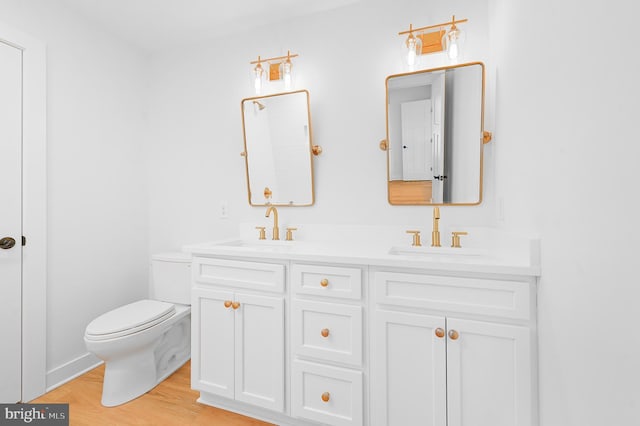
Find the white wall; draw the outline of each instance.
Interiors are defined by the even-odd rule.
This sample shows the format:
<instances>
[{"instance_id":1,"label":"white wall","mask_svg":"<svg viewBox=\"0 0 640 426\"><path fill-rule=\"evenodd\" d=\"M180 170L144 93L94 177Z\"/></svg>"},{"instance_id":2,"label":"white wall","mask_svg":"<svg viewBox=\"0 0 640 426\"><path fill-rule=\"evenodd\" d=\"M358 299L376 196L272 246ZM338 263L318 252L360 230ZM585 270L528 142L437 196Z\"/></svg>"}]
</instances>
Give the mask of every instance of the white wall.
<instances>
[{"instance_id":1,"label":"white wall","mask_svg":"<svg viewBox=\"0 0 640 426\"><path fill-rule=\"evenodd\" d=\"M84 327L96 316L116 306L146 295L148 277L147 258L146 187L142 140L146 126L144 110L146 59L140 54L79 16L68 11L58 3L45 0L1 0L2 20L47 44L47 72L48 213L47 350L47 386L53 385L89 362L83 340Z\"/></svg>"},{"instance_id":2,"label":"white wall","mask_svg":"<svg viewBox=\"0 0 640 426\"><path fill-rule=\"evenodd\" d=\"M386 153L378 148L379 141L385 137L385 77L403 71L399 50L402 40L397 34L420 16L423 24L449 20L451 10L463 10L480 39L469 38L468 48L480 53L487 37L487 3L457 1L433 4L412 0L392 3L380 0L372 0L345 8L257 29L203 45L163 52L152 57L150 117L152 134L150 147L150 248L152 252L177 249L186 243L206 241L236 234L239 222L270 223L264 216L264 209L248 206L243 158L239 155L243 148L240 101L254 95L249 62L258 55L277 56L288 50L301 56L294 59L299 88L309 89L314 142L324 147L322 155L314 159L316 203L313 207L282 209L280 215L282 227L289 223L389 224L408 223L426 230L430 224L431 208L389 206L386 193ZM492 221L493 203L488 203L478 207L442 209L443 227L450 224L479 225ZM226 199L229 205L229 219L219 219L219 204Z\"/></svg>"},{"instance_id":3,"label":"white wall","mask_svg":"<svg viewBox=\"0 0 640 426\"><path fill-rule=\"evenodd\" d=\"M446 111L452 110L450 116L467 119L452 119L449 125L451 134L450 143L450 155L446 156L445 161L448 161L449 170L445 169L450 179L449 183L452 202L462 202L478 199L478 189L480 185L478 163L476 159L481 155L480 143L474 143L479 139L478 132L482 110L480 102L476 103L469 100L482 99L482 79L477 66L459 69L451 76L451 84L447 93L447 101L450 101ZM471 145L468 141L474 141Z\"/></svg>"},{"instance_id":4,"label":"white wall","mask_svg":"<svg viewBox=\"0 0 640 426\"><path fill-rule=\"evenodd\" d=\"M427 231L431 208L388 206L386 199L385 154L377 148L384 135L384 77L400 71L398 32L411 22L418 26L446 20L451 13L469 18L467 46L479 56L465 58L488 62L487 129L494 132L494 140L485 150L485 198L482 206L442 208L442 224L491 225L542 236L543 274L539 289L541 421L543 426L627 425L640 418L640 366L639 310L635 306L640 290L633 268L638 231L639 203L632 199L638 177L635 166L640 149L634 137L640 86L633 75L638 68L630 2L617 1L597 3L505 0L436 2L371 0L343 9L303 18L184 50L167 51L153 57L151 117L152 125L150 211L150 251L175 249L188 242L197 242L233 235L238 222L266 223L262 208L250 208L246 201L239 100L252 96L248 62L257 55L280 55L288 49L301 55L293 62L310 94L315 141L325 149L316 162L316 206L281 210L282 223L413 224ZM219 202L228 200L230 219L218 219ZM598 82L600 91L585 90ZM481 46L488 46L487 58Z\"/></svg>"},{"instance_id":5,"label":"white wall","mask_svg":"<svg viewBox=\"0 0 640 426\"><path fill-rule=\"evenodd\" d=\"M275 190L276 194L280 193L275 175L275 162L271 134L269 131L270 116L273 110L269 109L259 110L257 105L248 101L244 103L243 113L244 115L244 135L247 141L247 150L253 154L248 158L247 171L252 177L252 186L248 189L252 194L252 198L253 202L262 202L264 199L263 191L267 183L271 190Z\"/></svg>"},{"instance_id":6,"label":"white wall","mask_svg":"<svg viewBox=\"0 0 640 426\"><path fill-rule=\"evenodd\" d=\"M636 266L640 236L640 203L636 200L640 146L637 142L637 122L640 109L640 85L637 75L640 63L637 53L637 24L633 22L636 10L633 2L615 0L604 2L494 0L492 4L492 50L497 70L497 101L495 139L497 196L504 200L504 227L511 229L531 229L541 233L543 273L539 288L539 309L541 421L543 426L624 425L637 424L640 417L640 336L639 281ZM595 83L600 90L591 90Z\"/></svg>"},{"instance_id":7,"label":"white wall","mask_svg":"<svg viewBox=\"0 0 640 426\"><path fill-rule=\"evenodd\" d=\"M275 174L274 185L277 189L273 188L272 203L277 201L286 203L294 201L300 204L310 204L312 200L310 188L312 180L310 169L311 155L309 151L309 124L306 93L298 93L291 95L271 98L272 101L268 103L268 109L273 108L270 113L270 137L272 145L270 150L274 160ZM264 203L264 196L258 196L258 203Z\"/></svg>"}]
</instances>

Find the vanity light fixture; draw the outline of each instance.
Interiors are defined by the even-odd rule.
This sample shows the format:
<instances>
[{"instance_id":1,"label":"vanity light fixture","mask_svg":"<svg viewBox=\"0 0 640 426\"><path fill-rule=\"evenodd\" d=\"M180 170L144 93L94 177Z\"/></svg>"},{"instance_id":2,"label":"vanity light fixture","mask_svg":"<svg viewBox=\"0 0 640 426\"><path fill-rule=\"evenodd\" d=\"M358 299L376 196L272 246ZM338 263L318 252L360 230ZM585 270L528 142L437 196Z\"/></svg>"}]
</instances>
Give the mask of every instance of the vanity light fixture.
<instances>
[{"instance_id":1,"label":"vanity light fixture","mask_svg":"<svg viewBox=\"0 0 640 426\"><path fill-rule=\"evenodd\" d=\"M451 22L451 26L449 30L443 39L443 44L449 58L453 60L457 59L459 55L460 51L460 44L462 41L463 33L456 25L456 23L466 22L467 19L456 21L454 15Z\"/></svg>"},{"instance_id":2,"label":"vanity light fixture","mask_svg":"<svg viewBox=\"0 0 640 426\"><path fill-rule=\"evenodd\" d=\"M409 29L398 33L400 35L408 35L403 44L403 54L406 64L412 69L415 65L419 55L438 52L446 50L448 57L452 60L456 60L460 53L460 45L463 39L464 33L455 25L469 21L465 19L456 20L454 14L451 21L414 29L411 23ZM445 31L446 26L450 26L449 30Z\"/></svg>"},{"instance_id":3,"label":"vanity light fixture","mask_svg":"<svg viewBox=\"0 0 640 426\"><path fill-rule=\"evenodd\" d=\"M262 80L264 72L264 70L261 63L262 62L260 56L258 56L258 60L250 63L252 64L256 64L253 71L254 73L254 85L255 93L259 95L260 93L261 95L262 87Z\"/></svg>"},{"instance_id":4,"label":"vanity light fixture","mask_svg":"<svg viewBox=\"0 0 640 426\"><path fill-rule=\"evenodd\" d=\"M299 54L293 54L289 51L287 51L287 55L283 56L261 59L260 55L257 60L249 63L253 65L256 64L254 69L255 79L255 86L256 94L260 94L262 87L262 78L264 74L263 70L262 63L269 63L269 71L267 75L268 81L274 81L283 80L285 91L290 91L292 88L292 71L293 67L291 59L297 57Z\"/></svg>"},{"instance_id":5,"label":"vanity light fixture","mask_svg":"<svg viewBox=\"0 0 640 426\"><path fill-rule=\"evenodd\" d=\"M287 91L291 89L291 84L292 76L291 74L292 70L292 66L290 54L290 51L288 51L286 60L282 63L283 73L283 77L285 88Z\"/></svg>"},{"instance_id":6,"label":"vanity light fixture","mask_svg":"<svg viewBox=\"0 0 640 426\"><path fill-rule=\"evenodd\" d=\"M411 23L410 26L408 36L404 43L405 45L405 56L406 62L409 67L413 67L415 64L417 56L422 50L422 45L421 38L416 38L413 33L413 28Z\"/></svg>"}]
</instances>

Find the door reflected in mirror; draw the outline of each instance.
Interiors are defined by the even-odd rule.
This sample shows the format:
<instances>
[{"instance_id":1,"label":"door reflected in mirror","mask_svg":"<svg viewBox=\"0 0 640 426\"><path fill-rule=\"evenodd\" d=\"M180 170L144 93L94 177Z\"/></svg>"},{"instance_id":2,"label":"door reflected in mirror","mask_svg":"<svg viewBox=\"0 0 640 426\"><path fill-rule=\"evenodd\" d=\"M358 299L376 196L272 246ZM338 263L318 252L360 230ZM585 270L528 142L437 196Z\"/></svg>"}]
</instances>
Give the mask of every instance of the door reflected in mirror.
<instances>
[{"instance_id":1,"label":"door reflected in mirror","mask_svg":"<svg viewBox=\"0 0 640 426\"><path fill-rule=\"evenodd\" d=\"M387 130L388 198L391 205L436 205L449 204L468 205L479 204L482 199L482 171L484 80L484 66L481 62L389 76L386 81L387 95Z\"/></svg>"},{"instance_id":2,"label":"door reflected in mirror","mask_svg":"<svg viewBox=\"0 0 640 426\"><path fill-rule=\"evenodd\" d=\"M309 93L305 90L244 99L242 103L244 141L245 147L244 155L246 167L249 204L255 206L267 205L308 206L314 204L313 168L311 151L312 143L311 118L309 106Z\"/></svg>"}]
</instances>

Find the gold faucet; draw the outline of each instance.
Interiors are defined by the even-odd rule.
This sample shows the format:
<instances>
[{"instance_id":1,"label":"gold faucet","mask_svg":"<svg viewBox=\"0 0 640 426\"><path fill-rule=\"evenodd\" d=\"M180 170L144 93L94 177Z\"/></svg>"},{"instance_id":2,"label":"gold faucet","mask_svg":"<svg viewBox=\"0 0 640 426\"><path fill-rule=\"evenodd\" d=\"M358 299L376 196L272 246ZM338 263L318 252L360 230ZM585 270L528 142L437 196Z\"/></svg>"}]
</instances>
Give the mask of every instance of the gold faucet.
<instances>
[{"instance_id":1,"label":"gold faucet","mask_svg":"<svg viewBox=\"0 0 640 426\"><path fill-rule=\"evenodd\" d=\"M455 231L453 232L452 233L452 242L451 247L457 248L461 248L460 237L462 235L468 235L468 232L460 231Z\"/></svg>"},{"instance_id":2,"label":"gold faucet","mask_svg":"<svg viewBox=\"0 0 640 426\"><path fill-rule=\"evenodd\" d=\"M273 211L274 215L274 220L273 235L272 239L275 240L279 240L279 233L278 218L278 214L277 210L275 206L269 206L269 207L266 212L265 217L269 217L272 211Z\"/></svg>"},{"instance_id":3,"label":"gold faucet","mask_svg":"<svg viewBox=\"0 0 640 426\"><path fill-rule=\"evenodd\" d=\"M434 247L441 247L439 226L440 212L439 207L434 207L433 214L433 220L432 241L431 246Z\"/></svg>"},{"instance_id":4,"label":"gold faucet","mask_svg":"<svg viewBox=\"0 0 640 426\"><path fill-rule=\"evenodd\" d=\"M418 247L422 245L421 243L420 232L419 230L407 230L406 233L413 234L413 239L412 246L414 246Z\"/></svg>"},{"instance_id":5,"label":"gold faucet","mask_svg":"<svg viewBox=\"0 0 640 426\"><path fill-rule=\"evenodd\" d=\"M293 231L295 231L298 229L295 227L287 227L286 230L286 241L293 241Z\"/></svg>"}]
</instances>

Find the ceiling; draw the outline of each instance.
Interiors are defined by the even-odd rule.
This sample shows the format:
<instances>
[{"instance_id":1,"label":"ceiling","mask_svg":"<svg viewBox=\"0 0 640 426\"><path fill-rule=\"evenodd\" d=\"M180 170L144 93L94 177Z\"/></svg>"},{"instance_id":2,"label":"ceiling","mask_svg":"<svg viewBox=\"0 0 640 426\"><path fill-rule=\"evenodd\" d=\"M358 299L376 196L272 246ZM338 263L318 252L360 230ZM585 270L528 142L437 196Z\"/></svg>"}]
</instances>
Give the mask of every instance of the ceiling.
<instances>
[{"instance_id":1,"label":"ceiling","mask_svg":"<svg viewBox=\"0 0 640 426\"><path fill-rule=\"evenodd\" d=\"M68 5L86 18L141 49L152 51L162 48L180 46L221 37L236 32L274 23L296 17L345 6L362 0L107 0L58 0Z\"/></svg>"}]
</instances>

